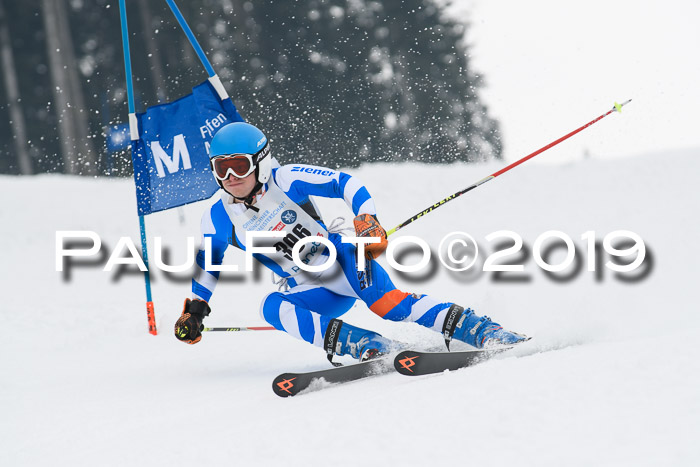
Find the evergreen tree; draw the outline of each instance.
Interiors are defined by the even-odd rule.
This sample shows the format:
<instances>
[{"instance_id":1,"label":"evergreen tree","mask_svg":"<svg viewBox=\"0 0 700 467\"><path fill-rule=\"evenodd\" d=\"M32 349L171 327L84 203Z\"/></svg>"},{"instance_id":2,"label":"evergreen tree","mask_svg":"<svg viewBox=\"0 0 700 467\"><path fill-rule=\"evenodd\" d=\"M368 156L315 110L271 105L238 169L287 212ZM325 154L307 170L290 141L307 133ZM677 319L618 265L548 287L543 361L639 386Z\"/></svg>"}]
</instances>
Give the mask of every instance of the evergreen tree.
<instances>
[{"instance_id":1,"label":"evergreen tree","mask_svg":"<svg viewBox=\"0 0 700 467\"><path fill-rule=\"evenodd\" d=\"M178 4L244 118L266 130L274 146L274 155L283 163L293 160L336 167L375 161L417 161L441 163L482 160L502 155L498 127L477 94L483 80L472 69L464 37L467 26L444 15L444 3L437 0L399 0L383 2L371 0L200 0ZM105 158L104 129L112 123L126 122L127 106L118 6L110 0L71 0L63 3L69 23L88 116L88 130L99 153L102 174L111 163ZM167 96L171 101L191 91L191 87L205 80L207 75L163 0L127 1L137 112ZM31 150L37 171L63 170L41 12L36 1L6 3L18 75L33 78L19 81ZM17 173L17 164L11 143L11 127L0 122L0 172ZM131 165L127 152L119 155L118 173L129 174ZM2 100L0 113L8 113Z\"/></svg>"},{"instance_id":2,"label":"evergreen tree","mask_svg":"<svg viewBox=\"0 0 700 467\"><path fill-rule=\"evenodd\" d=\"M299 0L283 2L243 2L245 21L236 20L237 28L245 27L249 33L227 45L228 66L244 73L229 73L239 107L246 118L267 130L284 159L286 155L304 155L306 162L335 166L354 165L370 161L407 161L441 162L481 160L501 155L497 123L489 117L477 94L482 82L470 70L464 36L465 26L447 18L434 0L407 0L392 2L325 0ZM242 13L232 13L234 19Z\"/></svg>"}]
</instances>

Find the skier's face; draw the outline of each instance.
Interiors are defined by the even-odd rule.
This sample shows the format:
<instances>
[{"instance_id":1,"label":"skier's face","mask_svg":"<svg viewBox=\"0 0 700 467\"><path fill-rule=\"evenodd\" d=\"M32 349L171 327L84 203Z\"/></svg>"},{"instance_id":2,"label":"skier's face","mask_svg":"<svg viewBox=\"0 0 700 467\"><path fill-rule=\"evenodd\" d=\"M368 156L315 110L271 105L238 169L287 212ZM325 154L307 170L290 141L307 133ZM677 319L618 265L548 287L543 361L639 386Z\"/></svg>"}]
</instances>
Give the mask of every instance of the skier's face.
<instances>
[{"instance_id":1,"label":"skier's face","mask_svg":"<svg viewBox=\"0 0 700 467\"><path fill-rule=\"evenodd\" d=\"M243 178L239 178L229 175L222 183L225 190L232 195L239 198L244 198L248 196L255 186L256 182L256 173L254 172Z\"/></svg>"}]
</instances>

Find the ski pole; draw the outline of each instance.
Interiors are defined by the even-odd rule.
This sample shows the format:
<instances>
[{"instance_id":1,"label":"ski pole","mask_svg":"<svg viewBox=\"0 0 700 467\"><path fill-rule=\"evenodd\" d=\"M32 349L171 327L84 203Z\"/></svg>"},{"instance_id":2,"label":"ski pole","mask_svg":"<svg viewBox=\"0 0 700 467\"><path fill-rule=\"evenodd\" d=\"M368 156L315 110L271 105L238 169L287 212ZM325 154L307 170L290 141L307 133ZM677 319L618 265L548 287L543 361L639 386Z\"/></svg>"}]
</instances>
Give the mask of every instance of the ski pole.
<instances>
[{"instance_id":1,"label":"ski pole","mask_svg":"<svg viewBox=\"0 0 700 467\"><path fill-rule=\"evenodd\" d=\"M631 102L631 98L621 104L615 103L612 109L577 129L556 140L500 170L476 182L465 189L458 192L436 203L387 232L387 236L392 234L423 216L461 195L466 193L491 180L545 151L560 143L597 122L613 112L617 111L621 113L621 107Z\"/></svg>"},{"instance_id":2,"label":"ski pole","mask_svg":"<svg viewBox=\"0 0 700 467\"><path fill-rule=\"evenodd\" d=\"M265 326L261 327L211 327L213 328L206 327L202 330L205 332L221 331L226 332L250 331L262 331L275 330L275 328L270 326L268 327Z\"/></svg>"}]
</instances>

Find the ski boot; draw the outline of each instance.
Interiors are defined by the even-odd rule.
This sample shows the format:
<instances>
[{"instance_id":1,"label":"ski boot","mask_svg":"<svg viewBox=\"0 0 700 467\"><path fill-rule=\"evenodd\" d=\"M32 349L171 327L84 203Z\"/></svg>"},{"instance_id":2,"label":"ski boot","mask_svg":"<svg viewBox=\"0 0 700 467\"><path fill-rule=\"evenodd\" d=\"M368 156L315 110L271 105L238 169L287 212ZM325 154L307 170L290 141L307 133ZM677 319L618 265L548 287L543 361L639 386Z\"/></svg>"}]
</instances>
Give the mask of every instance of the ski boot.
<instances>
[{"instance_id":1,"label":"ski boot","mask_svg":"<svg viewBox=\"0 0 700 467\"><path fill-rule=\"evenodd\" d=\"M329 323L324 338L324 348L330 362L335 365L339 365L332 362L333 355L342 356L348 354L362 362L376 358L388 354L392 349L392 341L383 337L379 334L371 331L355 327L337 319L332 319Z\"/></svg>"},{"instance_id":2,"label":"ski boot","mask_svg":"<svg viewBox=\"0 0 700 467\"><path fill-rule=\"evenodd\" d=\"M468 308L465 310L463 307L453 304L449 309L443 325L443 334L449 351L449 342L453 339L459 340L479 349L485 348L496 347L500 345L514 345L531 339L524 335L506 330L486 316L482 317L476 315L472 309Z\"/></svg>"}]
</instances>

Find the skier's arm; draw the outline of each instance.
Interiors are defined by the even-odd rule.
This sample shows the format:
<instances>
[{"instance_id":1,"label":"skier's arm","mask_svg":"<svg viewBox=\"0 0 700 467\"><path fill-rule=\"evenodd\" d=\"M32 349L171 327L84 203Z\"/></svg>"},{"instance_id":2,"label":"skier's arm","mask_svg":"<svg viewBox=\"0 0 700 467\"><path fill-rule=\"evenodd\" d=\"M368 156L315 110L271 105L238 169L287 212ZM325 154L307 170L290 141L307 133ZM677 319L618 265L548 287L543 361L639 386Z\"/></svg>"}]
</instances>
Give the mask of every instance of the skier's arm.
<instances>
[{"instance_id":1,"label":"skier's arm","mask_svg":"<svg viewBox=\"0 0 700 467\"><path fill-rule=\"evenodd\" d=\"M369 260L378 258L386 249L388 245L386 233L377 220L375 204L368 191L359 179L346 173L325 168L303 165L289 165L280 168L276 174L276 182L294 200L300 204L308 199L309 195L333 198L342 198L352 210L356 216L353 222L358 237L376 237L380 239L379 243L368 244L365 248L365 256Z\"/></svg>"},{"instance_id":2,"label":"skier's arm","mask_svg":"<svg viewBox=\"0 0 700 467\"><path fill-rule=\"evenodd\" d=\"M195 269L192 280L192 299L198 299L208 302L212 295L218 282L220 271L207 271L205 267L205 261L204 240L205 236L202 236L202 241L201 246L197 253ZM215 237L211 237L212 246L211 257L211 265L222 265L224 253L227 245L217 241Z\"/></svg>"},{"instance_id":3,"label":"skier's arm","mask_svg":"<svg viewBox=\"0 0 700 467\"><path fill-rule=\"evenodd\" d=\"M205 238L211 238L211 265L222 265L224 254L228 244L215 236L216 231L211 220L211 213L206 213L202 220L202 237L200 249L197 253L195 271L192 281L192 299L186 298L181 316L176 323L174 329L176 338L189 344L194 344L200 341L203 327L202 320L212 312L207 302L208 302L212 295L219 278L219 271L207 271L205 261Z\"/></svg>"},{"instance_id":4,"label":"skier's arm","mask_svg":"<svg viewBox=\"0 0 700 467\"><path fill-rule=\"evenodd\" d=\"M301 204L310 196L344 199L347 204L356 216L360 214L369 214L376 217L376 210L374 202L367 189L359 179L346 173L321 167L297 164L283 166L276 171L275 178L277 183L296 203Z\"/></svg>"},{"instance_id":5,"label":"skier's arm","mask_svg":"<svg viewBox=\"0 0 700 467\"><path fill-rule=\"evenodd\" d=\"M202 219L201 227L202 235L200 244L200 248L197 253L195 269L192 281L192 299L201 300L208 302L214 291L219 278L220 271L207 271L205 263L205 238L210 238L211 242L211 265L221 265L223 261L224 256L228 243L216 235L216 230L211 219L211 213L205 213Z\"/></svg>"}]
</instances>

